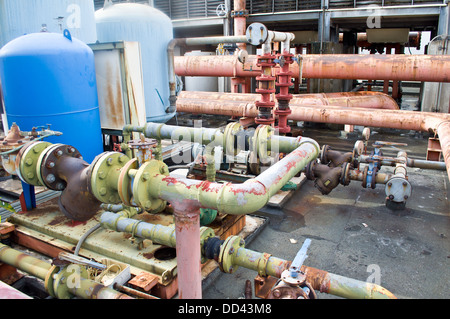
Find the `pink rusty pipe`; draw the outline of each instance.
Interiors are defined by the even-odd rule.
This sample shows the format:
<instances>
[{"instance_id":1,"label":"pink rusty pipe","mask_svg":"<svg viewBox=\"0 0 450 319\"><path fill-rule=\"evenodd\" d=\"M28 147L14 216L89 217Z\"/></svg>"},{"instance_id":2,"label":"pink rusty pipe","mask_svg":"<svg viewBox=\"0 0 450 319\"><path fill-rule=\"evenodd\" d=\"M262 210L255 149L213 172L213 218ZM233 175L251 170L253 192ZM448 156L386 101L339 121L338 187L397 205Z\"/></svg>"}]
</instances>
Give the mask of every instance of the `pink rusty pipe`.
<instances>
[{"instance_id":1,"label":"pink rusty pipe","mask_svg":"<svg viewBox=\"0 0 450 319\"><path fill-rule=\"evenodd\" d=\"M439 136L443 157L446 164L447 172L450 180L450 114L441 113L421 112L397 110L386 110L372 109L369 113L366 109L360 108L339 107L328 105L326 107L314 105L291 105L292 112L288 117L289 120L324 123L348 125L360 125L370 127L378 127L429 132ZM199 99L197 104L185 104L184 111L189 112L198 113L224 115L231 116L256 118L258 111L254 103L248 103L245 101L237 101L225 103L224 101L212 101L208 100L207 109L200 108L202 100Z\"/></svg>"},{"instance_id":2,"label":"pink rusty pipe","mask_svg":"<svg viewBox=\"0 0 450 319\"><path fill-rule=\"evenodd\" d=\"M450 82L450 55L372 55L332 54L302 55L302 78L344 79L365 79L440 82ZM175 57L175 73L180 76L209 76L232 77L255 77L260 74L261 68L257 66L257 56L251 54L244 65L239 62L236 56L201 56ZM294 79L299 77L300 72L298 63L291 65ZM275 68L275 73L279 72L279 68Z\"/></svg>"},{"instance_id":3,"label":"pink rusty pipe","mask_svg":"<svg viewBox=\"0 0 450 319\"><path fill-rule=\"evenodd\" d=\"M299 106L306 105L310 106L315 105L320 106L329 105L347 107L353 107L387 109L399 110L399 106L393 98L386 94L380 92L366 91L361 92L322 93L312 94L303 94L293 95L290 105L294 107ZM259 94L218 93L212 92L181 91L178 97L177 104L177 109L179 112L196 113L203 113L208 114L208 106L215 101L218 103L223 104L224 108L228 106L231 107L235 102L242 103L253 103L258 100Z\"/></svg>"},{"instance_id":4,"label":"pink rusty pipe","mask_svg":"<svg viewBox=\"0 0 450 319\"><path fill-rule=\"evenodd\" d=\"M245 35L246 33L246 15L241 15L238 13L244 12L246 8L246 0L234 0L234 35ZM246 43L238 43L237 45L239 49L246 50Z\"/></svg>"}]
</instances>

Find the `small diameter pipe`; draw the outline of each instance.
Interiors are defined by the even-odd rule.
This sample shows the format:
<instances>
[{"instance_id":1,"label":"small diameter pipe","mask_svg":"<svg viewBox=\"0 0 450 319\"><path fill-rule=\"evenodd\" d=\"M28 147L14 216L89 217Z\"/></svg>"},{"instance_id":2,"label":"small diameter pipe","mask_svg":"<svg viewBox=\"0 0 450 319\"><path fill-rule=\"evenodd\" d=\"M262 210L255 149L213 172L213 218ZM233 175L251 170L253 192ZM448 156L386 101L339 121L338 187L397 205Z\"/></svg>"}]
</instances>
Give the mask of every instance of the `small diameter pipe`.
<instances>
[{"instance_id":1,"label":"small diameter pipe","mask_svg":"<svg viewBox=\"0 0 450 319\"><path fill-rule=\"evenodd\" d=\"M162 245L170 247L176 247L175 231L174 227L165 226L158 224L153 224L140 221L135 219L127 218L111 212L104 212L100 218L100 224L105 228L116 231L131 233L135 236L142 238L149 239Z\"/></svg>"},{"instance_id":2,"label":"small diameter pipe","mask_svg":"<svg viewBox=\"0 0 450 319\"><path fill-rule=\"evenodd\" d=\"M312 267L308 267L303 265L300 270L305 273L308 281L315 290L349 299L397 299L394 295L384 288L378 285L349 278L334 274L321 270ZM233 252L233 264L256 271L261 275L266 275L280 278L283 271L289 268L291 262L270 255L265 253L260 253L241 247Z\"/></svg>"},{"instance_id":3,"label":"small diameter pipe","mask_svg":"<svg viewBox=\"0 0 450 319\"><path fill-rule=\"evenodd\" d=\"M426 160L415 159L407 158L407 167L411 167L424 169L439 170L445 171L446 169L445 162L432 161ZM382 158L380 162L382 164L380 165L389 166L396 166L396 165L398 161L394 158ZM369 161L368 160L372 158L372 156L366 155L360 155L359 157L359 161L363 163L368 163Z\"/></svg>"},{"instance_id":4,"label":"small diameter pipe","mask_svg":"<svg viewBox=\"0 0 450 319\"><path fill-rule=\"evenodd\" d=\"M85 299L134 299L134 298L110 288L103 285L90 279L80 278L79 285L76 285L76 287L72 287L68 285L68 291L74 295L80 298Z\"/></svg>"},{"instance_id":5,"label":"small diameter pipe","mask_svg":"<svg viewBox=\"0 0 450 319\"><path fill-rule=\"evenodd\" d=\"M0 262L4 263L19 269L33 276L45 281L52 268L51 264L34 257L28 255L0 243ZM72 287L67 286L68 290L73 294L81 298L92 299L128 299L132 298L89 279L80 278L80 286Z\"/></svg>"},{"instance_id":6,"label":"small diameter pipe","mask_svg":"<svg viewBox=\"0 0 450 319\"><path fill-rule=\"evenodd\" d=\"M381 173L377 172L377 174L375 176L375 183L378 184L386 184L390 178L391 178L395 175L391 174ZM364 173L360 170L350 170L349 172L349 176L350 180L361 181L365 180L364 179Z\"/></svg>"}]
</instances>

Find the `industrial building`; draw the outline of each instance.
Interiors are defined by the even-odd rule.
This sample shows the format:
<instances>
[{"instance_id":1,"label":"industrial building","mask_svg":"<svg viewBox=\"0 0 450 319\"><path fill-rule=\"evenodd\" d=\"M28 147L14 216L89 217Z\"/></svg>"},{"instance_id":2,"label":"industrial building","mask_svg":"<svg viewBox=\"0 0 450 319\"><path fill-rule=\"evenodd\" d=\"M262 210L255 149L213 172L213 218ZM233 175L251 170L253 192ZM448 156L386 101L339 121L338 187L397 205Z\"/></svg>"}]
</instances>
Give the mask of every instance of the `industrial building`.
<instances>
[{"instance_id":1,"label":"industrial building","mask_svg":"<svg viewBox=\"0 0 450 319\"><path fill-rule=\"evenodd\" d=\"M242 310L270 314L269 301L275 299L448 299L450 271L450 54L450 5L447 0L350 1L338 0L161 0L137 1L94 0L0 0L0 90L2 139L0 177L0 299L165 299L245 300L247 305L261 306ZM215 310L217 315L234 312L230 305ZM178 313L191 313L187 303Z\"/></svg>"}]
</instances>

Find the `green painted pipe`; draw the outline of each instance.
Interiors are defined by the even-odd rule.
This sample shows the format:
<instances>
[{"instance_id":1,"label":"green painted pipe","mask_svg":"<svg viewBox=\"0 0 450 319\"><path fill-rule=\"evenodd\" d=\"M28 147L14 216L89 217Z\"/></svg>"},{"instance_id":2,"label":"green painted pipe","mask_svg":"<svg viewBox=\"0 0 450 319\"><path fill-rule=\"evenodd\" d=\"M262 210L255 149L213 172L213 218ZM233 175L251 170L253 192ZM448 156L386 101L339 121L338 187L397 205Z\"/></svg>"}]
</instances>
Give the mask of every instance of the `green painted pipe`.
<instances>
[{"instance_id":1,"label":"green painted pipe","mask_svg":"<svg viewBox=\"0 0 450 319\"><path fill-rule=\"evenodd\" d=\"M29 274L42 280L45 280L47 274L52 266L51 264L41 260L18 251L0 243L0 262L4 263L19 269Z\"/></svg>"},{"instance_id":2,"label":"green painted pipe","mask_svg":"<svg viewBox=\"0 0 450 319\"><path fill-rule=\"evenodd\" d=\"M45 280L52 270L52 265L39 259L23 253L0 243L0 262L7 264L16 268L42 280ZM67 284L67 288L72 294L82 298L91 299L134 299L126 295L116 291L92 280L83 278L80 278L80 286L71 287ZM63 285L68 283L59 282L58 284Z\"/></svg>"},{"instance_id":3,"label":"green painted pipe","mask_svg":"<svg viewBox=\"0 0 450 319\"><path fill-rule=\"evenodd\" d=\"M141 238L149 239L159 244L168 246L169 247L176 247L175 232L175 228L158 224L154 224L143 222L139 220L129 218L110 212L105 212L101 215L100 222L103 227L111 230L130 233Z\"/></svg>"},{"instance_id":4,"label":"green painted pipe","mask_svg":"<svg viewBox=\"0 0 450 319\"><path fill-rule=\"evenodd\" d=\"M306 273L307 281L311 283L313 288L321 292L326 293L345 298L354 299L398 299L390 291L376 284L357 280L331 273L311 267L302 266L301 271ZM263 276L271 276L280 278L283 271L289 269L291 262L263 253L257 252L241 247L234 249L229 253L233 243L227 247L230 248L222 254L227 257L233 260L228 260L228 264L235 265L234 270L239 266L256 271ZM236 243L233 248L237 248Z\"/></svg>"}]
</instances>

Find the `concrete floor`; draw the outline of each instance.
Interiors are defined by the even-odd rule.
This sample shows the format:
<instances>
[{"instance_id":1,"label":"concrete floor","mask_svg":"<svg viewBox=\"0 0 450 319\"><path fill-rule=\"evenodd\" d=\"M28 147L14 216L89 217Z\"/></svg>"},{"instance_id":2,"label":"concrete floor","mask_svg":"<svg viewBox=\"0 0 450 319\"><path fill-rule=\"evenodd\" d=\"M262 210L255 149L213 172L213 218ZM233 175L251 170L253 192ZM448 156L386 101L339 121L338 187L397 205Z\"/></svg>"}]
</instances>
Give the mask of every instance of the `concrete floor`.
<instances>
[{"instance_id":1,"label":"concrete floor","mask_svg":"<svg viewBox=\"0 0 450 319\"><path fill-rule=\"evenodd\" d=\"M378 268L380 272L380 285L392 292L399 298L424 298L445 299L450 296L449 280L450 276L450 226L449 181L446 172L411 168L409 172L409 179L412 185L412 195L403 211L393 211L385 207L384 185L377 185L376 189L363 189L360 182L352 181L349 186L339 186L328 195L324 196L315 187L311 180L301 186L282 209L270 209L257 213L269 218L268 225L245 247L260 252L266 252L283 259L292 260L306 238L312 239L305 265L365 282ZM257 273L240 267L234 274L220 274L214 282L204 288L203 297L207 299L243 298L245 282L248 278L252 282ZM409 143L407 147L403 147L411 157L425 159L427 138L412 132L389 130L372 130L371 141L380 140ZM339 131L324 129L304 130L304 136L313 137L322 145L326 143L337 149L348 151L352 150L354 142L360 135L352 139L338 139ZM386 156L395 155L398 150L391 148L382 150ZM318 293L319 299L340 298L329 294ZM392 172L392 168L383 166L381 172ZM291 243L291 239L297 240L295 244Z\"/></svg>"}]
</instances>

